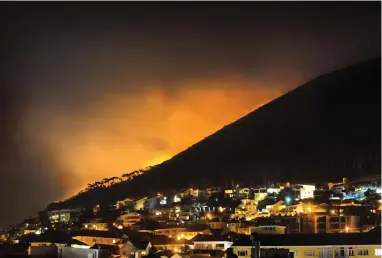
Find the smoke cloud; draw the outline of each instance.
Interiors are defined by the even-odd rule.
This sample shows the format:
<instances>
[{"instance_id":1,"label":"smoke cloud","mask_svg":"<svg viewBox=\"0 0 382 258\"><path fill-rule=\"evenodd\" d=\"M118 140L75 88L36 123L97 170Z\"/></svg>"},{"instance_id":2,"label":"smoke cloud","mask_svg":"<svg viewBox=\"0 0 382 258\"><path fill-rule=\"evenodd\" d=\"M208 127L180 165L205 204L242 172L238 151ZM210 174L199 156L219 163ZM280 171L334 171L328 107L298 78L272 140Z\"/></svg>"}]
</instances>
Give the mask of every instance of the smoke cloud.
<instances>
[{"instance_id":1,"label":"smoke cloud","mask_svg":"<svg viewBox=\"0 0 382 258\"><path fill-rule=\"evenodd\" d=\"M69 3L60 7L46 4L33 7L21 4L7 4L5 33L7 37L6 89L9 95L2 95L4 108L1 114L4 123L1 165L2 170L0 202L5 212L1 217L1 226L16 222L43 208L49 203L75 194L88 183L129 172L142 167L162 162L228 124L317 75L380 54L380 8L370 4L324 5L299 5L285 12L283 5L254 5L249 8L222 7L221 12L212 12L216 8L207 6L194 12L187 12L187 7L176 8L142 5L77 5L75 9Z\"/></svg>"}]
</instances>

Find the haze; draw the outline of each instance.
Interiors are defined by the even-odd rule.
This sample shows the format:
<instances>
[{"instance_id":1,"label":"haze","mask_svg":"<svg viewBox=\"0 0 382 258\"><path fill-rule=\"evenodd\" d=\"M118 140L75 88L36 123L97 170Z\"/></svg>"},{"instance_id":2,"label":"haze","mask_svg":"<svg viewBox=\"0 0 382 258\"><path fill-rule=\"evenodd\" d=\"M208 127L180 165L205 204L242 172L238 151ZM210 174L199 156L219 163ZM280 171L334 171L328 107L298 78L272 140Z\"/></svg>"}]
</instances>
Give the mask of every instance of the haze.
<instances>
[{"instance_id":1,"label":"haze","mask_svg":"<svg viewBox=\"0 0 382 258\"><path fill-rule=\"evenodd\" d=\"M2 119L4 123L1 165L2 171L0 197L1 207L7 207L0 216L1 227L16 222L43 208L51 202L66 198L78 192L88 183L128 172L164 161L226 125L308 80L325 72L380 55L380 3L323 3L314 3L285 3L211 4L193 3L184 4L130 3L98 4L54 3L1 3L6 11L6 22L3 30L6 36L6 83L4 87Z\"/></svg>"}]
</instances>

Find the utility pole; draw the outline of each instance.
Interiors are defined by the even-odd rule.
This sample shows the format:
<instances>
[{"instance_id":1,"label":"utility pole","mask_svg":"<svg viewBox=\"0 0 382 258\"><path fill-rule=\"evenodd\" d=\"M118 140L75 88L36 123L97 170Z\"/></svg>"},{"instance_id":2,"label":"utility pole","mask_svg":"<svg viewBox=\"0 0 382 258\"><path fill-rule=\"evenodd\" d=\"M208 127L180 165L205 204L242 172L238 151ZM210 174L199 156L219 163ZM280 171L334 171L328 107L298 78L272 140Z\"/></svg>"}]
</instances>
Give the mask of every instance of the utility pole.
<instances>
[{"instance_id":1,"label":"utility pole","mask_svg":"<svg viewBox=\"0 0 382 258\"><path fill-rule=\"evenodd\" d=\"M251 258L260 258L260 241L258 239L257 233L253 233L251 236L252 243L251 252Z\"/></svg>"}]
</instances>

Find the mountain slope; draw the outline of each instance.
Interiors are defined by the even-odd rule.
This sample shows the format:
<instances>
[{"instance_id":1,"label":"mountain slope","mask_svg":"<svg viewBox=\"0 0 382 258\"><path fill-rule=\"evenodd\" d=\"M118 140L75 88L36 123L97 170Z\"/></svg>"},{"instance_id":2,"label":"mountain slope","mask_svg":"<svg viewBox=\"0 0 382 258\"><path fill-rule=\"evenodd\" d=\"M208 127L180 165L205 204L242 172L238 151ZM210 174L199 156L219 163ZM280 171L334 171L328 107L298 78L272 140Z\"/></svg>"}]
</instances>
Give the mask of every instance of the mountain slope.
<instances>
[{"instance_id":1,"label":"mountain slope","mask_svg":"<svg viewBox=\"0 0 382 258\"><path fill-rule=\"evenodd\" d=\"M227 126L165 162L156 166L134 180L115 185L110 189L104 189L103 195L111 201L130 195L134 196L158 191L175 189L192 186L203 186L208 184L223 185L232 181L259 184L269 180L288 180L292 182L321 182L327 180L336 180L344 176L351 177L380 173L381 154L381 63L380 58L323 75L278 98L235 122ZM80 202L93 200L96 193L89 193L75 197L71 202Z\"/></svg>"}]
</instances>

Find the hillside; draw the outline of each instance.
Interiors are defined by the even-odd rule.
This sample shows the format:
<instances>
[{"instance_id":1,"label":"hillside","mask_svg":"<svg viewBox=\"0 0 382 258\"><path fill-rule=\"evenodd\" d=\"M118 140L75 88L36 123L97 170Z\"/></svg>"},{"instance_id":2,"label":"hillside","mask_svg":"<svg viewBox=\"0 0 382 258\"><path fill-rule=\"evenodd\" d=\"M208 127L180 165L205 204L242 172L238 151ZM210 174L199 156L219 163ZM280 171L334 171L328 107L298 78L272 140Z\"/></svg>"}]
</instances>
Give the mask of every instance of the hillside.
<instances>
[{"instance_id":1,"label":"hillside","mask_svg":"<svg viewBox=\"0 0 382 258\"><path fill-rule=\"evenodd\" d=\"M293 182L318 182L336 180L345 176L350 178L370 174L379 174L381 161L381 63L380 58L323 75L276 99L215 133L161 164L154 167L132 180L115 184L108 188L96 189L79 195L67 202L72 204L100 202L100 198L109 203L127 196L136 196L163 190L170 190L193 186L204 186L208 184L223 185L232 181L243 183L263 183L270 180L287 180Z\"/></svg>"}]
</instances>

